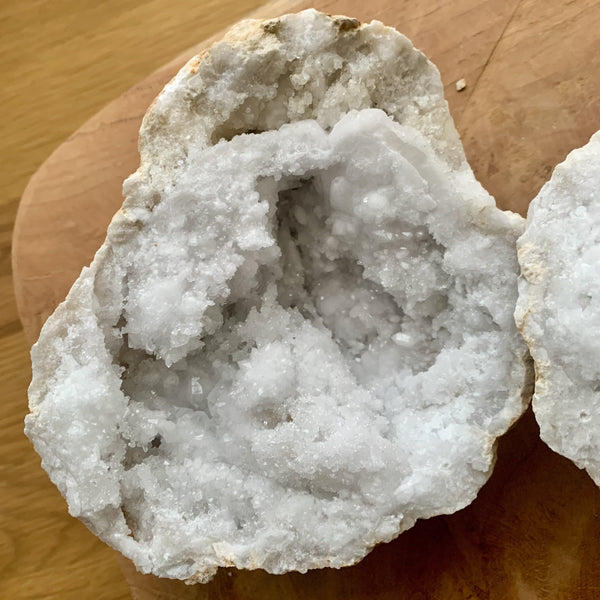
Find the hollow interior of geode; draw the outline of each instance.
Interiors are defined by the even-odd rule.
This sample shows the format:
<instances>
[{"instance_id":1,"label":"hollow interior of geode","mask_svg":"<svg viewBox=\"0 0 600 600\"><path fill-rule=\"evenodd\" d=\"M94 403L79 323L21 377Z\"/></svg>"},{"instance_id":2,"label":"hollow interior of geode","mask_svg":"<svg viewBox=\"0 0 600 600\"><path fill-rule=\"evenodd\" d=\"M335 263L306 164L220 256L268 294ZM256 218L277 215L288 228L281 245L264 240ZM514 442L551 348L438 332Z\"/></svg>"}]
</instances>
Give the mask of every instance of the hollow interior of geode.
<instances>
[{"instance_id":1,"label":"hollow interior of geode","mask_svg":"<svg viewBox=\"0 0 600 600\"><path fill-rule=\"evenodd\" d=\"M488 475L490 457L481 458L488 439L483 431L506 401L506 337L492 314L495 295L486 306L484 276L472 268L464 281L447 262L447 248L439 241L447 228L465 241L472 234L451 222L455 190L441 186L433 153L417 132L405 130L377 110L348 114L329 134L312 121L293 124L278 131L234 138L190 159L187 171L148 216L143 232L122 249L122 260L131 263L121 318L116 327L124 342L116 359L123 366L122 389L129 401L119 435L126 448L123 460L122 509L134 540L161 546L176 531L182 556L234 552L240 565L254 563L273 571L305 567L326 556L352 561L375 542L389 539L417 519L467 503ZM294 559L286 559L280 548L294 545Z\"/></svg>"}]
</instances>

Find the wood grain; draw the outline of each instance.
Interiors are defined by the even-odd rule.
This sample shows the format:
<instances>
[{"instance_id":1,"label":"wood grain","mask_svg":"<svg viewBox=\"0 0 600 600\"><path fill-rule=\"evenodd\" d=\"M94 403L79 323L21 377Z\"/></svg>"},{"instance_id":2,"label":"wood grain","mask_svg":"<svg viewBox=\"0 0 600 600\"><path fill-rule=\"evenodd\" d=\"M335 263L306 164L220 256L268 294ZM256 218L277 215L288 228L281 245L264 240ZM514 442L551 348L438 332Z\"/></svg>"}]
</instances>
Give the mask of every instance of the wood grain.
<instances>
[{"instance_id":1,"label":"wood grain","mask_svg":"<svg viewBox=\"0 0 600 600\"><path fill-rule=\"evenodd\" d=\"M339 571L326 570L276 577L260 572L222 571L210 585L192 587L135 573L127 562L123 566L135 598L411 598L424 600L430 598L596 598L600 589L599 493L588 477L539 441L535 422L530 412L501 442L497 469L472 506L455 515L423 521L392 543L378 548L359 565ZM600 26L600 7L593 0L569 2L533 0L487 0L373 2L324 1L313 4L324 12L349 14L364 20L377 18L402 30L436 62L441 72L452 113L463 138L467 155L479 179L495 194L501 207L525 212L529 200L549 176L551 170L572 148L582 145L600 125L600 41L596 34ZM87 264L104 236L105 226L120 202L120 181L136 167L135 136L146 105L184 59L180 56L112 103L79 130L47 160L31 182L20 207L14 254L20 312L30 340L34 340L44 319L65 294L83 264ZM8 535L6 561L0 553L0 566L19 564L25 554L16 547L20 530L32 535L39 526L50 528L41 514L32 526L33 515L22 509L13 511L15 523ZM37 564L51 560L69 573L68 558L95 541L82 531L73 554L50 542ZM269 16L308 5L303 2L279 2L260 10L260 14ZM23 405L17 419L5 426L18 448ZM26 380L21 337L12 359ZM44 479L33 458L22 472L35 481ZM453 82L465 77L468 88L458 94ZM105 594L105 578L89 585ZM75 573L84 573L90 562L77 562ZM33 569L13 572L13 583ZM19 334L9 321L6 339ZM109 563L107 551L100 548L101 565ZM44 487L31 486L30 496L35 498ZM54 510L65 510L57 497ZM41 580L48 590L52 576ZM159 19L153 14L149 20L158 27ZM151 2L152 10L159 10L159 2ZM162 48L164 61L171 57Z\"/></svg>"}]
</instances>

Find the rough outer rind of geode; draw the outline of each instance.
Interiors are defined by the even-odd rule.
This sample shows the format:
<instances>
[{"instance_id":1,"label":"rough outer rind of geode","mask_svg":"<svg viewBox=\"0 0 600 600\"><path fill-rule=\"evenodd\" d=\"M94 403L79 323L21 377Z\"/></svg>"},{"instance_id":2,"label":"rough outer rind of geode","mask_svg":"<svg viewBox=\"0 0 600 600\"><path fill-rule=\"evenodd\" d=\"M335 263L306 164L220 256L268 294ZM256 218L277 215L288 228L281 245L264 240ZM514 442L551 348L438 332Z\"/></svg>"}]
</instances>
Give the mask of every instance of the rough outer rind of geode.
<instances>
[{"instance_id":1,"label":"rough outer rind of geode","mask_svg":"<svg viewBox=\"0 0 600 600\"><path fill-rule=\"evenodd\" d=\"M437 69L402 36L377 22L364 26L351 19L306 12L270 21L243 23L207 53L191 61L163 91L145 117L140 136L141 168L124 183L125 204L111 223L105 243L46 325L32 352L33 375L26 429L50 476L68 501L70 512L145 572L192 581L207 581L221 565L275 572L354 564L379 542L390 540L422 518L458 510L471 502L492 471L495 441L524 410L527 374L524 345L512 320L517 274L515 242L524 220L500 210L472 176L447 109Z\"/></svg>"},{"instance_id":2,"label":"rough outer rind of geode","mask_svg":"<svg viewBox=\"0 0 600 600\"><path fill-rule=\"evenodd\" d=\"M533 408L540 427L540 436L552 449L574 461L576 465L587 470L596 483L600 485L600 338L597 331L600 324L600 294L598 290L600 269L600 133L596 133L587 145L570 153L564 162L557 166L550 181L546 183L530 205L525 233L518 239L518 256L523 275L519 282L519 296L515 317L535 361L536 380Z\"/></svg>"}]
</instances>

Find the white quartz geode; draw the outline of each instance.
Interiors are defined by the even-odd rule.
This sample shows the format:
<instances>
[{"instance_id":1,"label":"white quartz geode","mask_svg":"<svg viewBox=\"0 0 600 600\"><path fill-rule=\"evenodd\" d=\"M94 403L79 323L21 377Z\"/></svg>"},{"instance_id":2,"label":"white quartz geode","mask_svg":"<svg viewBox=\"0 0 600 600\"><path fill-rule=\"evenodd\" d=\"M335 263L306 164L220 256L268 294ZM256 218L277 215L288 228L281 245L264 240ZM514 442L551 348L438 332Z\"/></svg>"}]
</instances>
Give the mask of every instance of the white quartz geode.
<instances>
[{"instance_id":1,"label":"white quartz geode","mask_svg":"<svg viewBox=\"0 0 600 600\"><path fill-rule=\"evenodd\" d=\"M587 470L596 483L600 485L600 297L598 287L600 276L600 133L596 133L586 146L570 153L564 162L557 166L551 178L530 205L525 233L518 239L518 254L523 276L519 283L519 297L515 316L529 347L535 363L536 381L533 406L542 439L554 450L574 461L576 465Z\"/></svg>"},{"instance_id":2,"label":"white quartz geode","mask_svg":"<svg viewBox=\"0 0 600 600\"><path fill-rule=\"evenodd\" d=\"M455 511L469 504L492 471L496 441L525 408L526 350L513 321L517 273L515 242L524 222L518 215L501 212L473 177L448 112L437 70L402 35L378 23L359 25L355 20L308 11L266 22L245 22L207 54L190 62L164 90L146 116L140 135L141 168L123 186L126 198L90 268L85 268L66 299L47 322L32 352L33 375L26 429L50 476L68 501L70 512L145 572L192 581L207 581L221 565L276 572L353 564L379 542L390 540L422 518Z\"/></svg>"}]
</instances>

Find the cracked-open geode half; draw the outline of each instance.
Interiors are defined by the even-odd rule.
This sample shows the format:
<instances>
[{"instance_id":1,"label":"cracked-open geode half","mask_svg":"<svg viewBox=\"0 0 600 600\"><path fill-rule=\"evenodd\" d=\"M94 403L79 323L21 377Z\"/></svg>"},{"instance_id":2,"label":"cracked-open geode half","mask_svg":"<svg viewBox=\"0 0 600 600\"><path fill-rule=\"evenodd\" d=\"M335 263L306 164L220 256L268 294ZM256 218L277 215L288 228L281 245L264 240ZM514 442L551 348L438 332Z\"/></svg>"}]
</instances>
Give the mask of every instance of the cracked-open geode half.
<instances>
[{"instance_id":1,"label":"cracked-open geode half","mask_svg":"<svg viewBox=\"0 0 600 600\"><path fill-rule=\"evenodd\" d=\"M554 450L569 458L580 468L585 468L596 483L600 485L600 324L600 293L598 287L600 274L600 132L593 136L587 145L570 153L564 162L557 166L551 178L530 205L525 233L518 239L518 254L523 276L519 283L519 296L515 318L529 346L535 363L536 379L533 407L543 440Z\"/></svg>"},{"instance_id":2,"label":"cracked-open geode half","mask_svg":"<svg viewBox=\"0 0 600 600\"><path fill-rule=\"evenodd\" d=\"M70 512L147 573L204 582L222 565L276 572L353 564L376 544L393 538L422 518L458 510L471 502L492 471L496 439L520 416L526 402L526 349L513 321L517 274L515 243L524 223L520 216L500 211L472 175L447 109L437 69L402 36L377 22L369 25L308 11L268 22L244 22L202 57L192 60L163 91L146 116L140 135L141 168L124 183L125 203L110 225L105 243L48 322L33 350L33 379L26 428L50 476L68 501Z\"/></svg>"}]
</instances>

